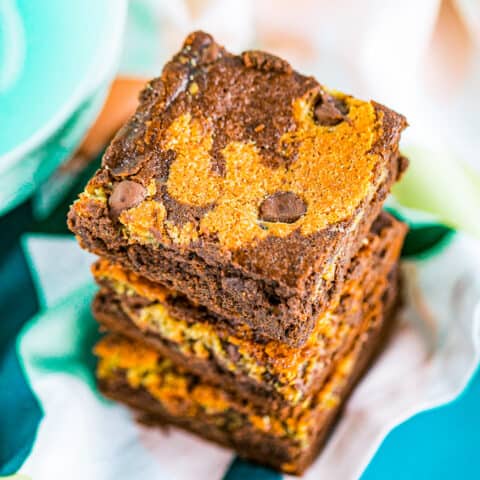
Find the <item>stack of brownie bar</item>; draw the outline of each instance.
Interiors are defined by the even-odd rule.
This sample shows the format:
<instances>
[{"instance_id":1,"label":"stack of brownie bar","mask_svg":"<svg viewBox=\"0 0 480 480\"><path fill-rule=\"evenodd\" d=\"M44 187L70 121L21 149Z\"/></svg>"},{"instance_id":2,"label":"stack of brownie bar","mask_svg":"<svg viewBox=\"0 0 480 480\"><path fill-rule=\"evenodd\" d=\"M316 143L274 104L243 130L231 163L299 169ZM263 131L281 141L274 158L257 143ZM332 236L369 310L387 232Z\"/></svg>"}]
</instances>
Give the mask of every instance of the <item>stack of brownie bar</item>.
<instances>
[{"instance_id":1,"label":"stack of brownie bar","mask_svg":"<svg viewBox=\"0 0 480 480\"><path fill-rule=\"evenodd\" d=\"M288 62L263 52L249 51L237 56L230 54L202 31L189 35L179 53L165 66L161 77L150 82L141 95L139 109L108 146L101 167L71 209L68 223L83 247L101 256L92 271L100 289L93 303L94 315L108 333L96 346L99 385L104 394L137 410L145 422L176 425L234 449L242 456L290 473L301 473L315 457L346 398L377 347L396 303L398 290L398 260L406 227L381 209L387 193L409 163L398 152L399 137L406 124L404 117L375 102L366 102L325 88L314 79L293 71Z\"/></svg>"}]
</instances>

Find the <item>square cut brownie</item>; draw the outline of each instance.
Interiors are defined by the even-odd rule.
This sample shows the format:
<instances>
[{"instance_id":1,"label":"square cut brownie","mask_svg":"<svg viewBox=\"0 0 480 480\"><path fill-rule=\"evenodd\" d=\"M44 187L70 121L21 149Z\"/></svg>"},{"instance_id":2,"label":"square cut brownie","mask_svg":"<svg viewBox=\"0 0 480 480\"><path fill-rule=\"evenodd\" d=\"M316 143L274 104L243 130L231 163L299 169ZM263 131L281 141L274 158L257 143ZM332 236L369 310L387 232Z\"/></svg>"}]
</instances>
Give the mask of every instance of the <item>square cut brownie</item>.
<instances>
[{"instance_id":1,"label":"square cut brownie","mask_svg":"<svg viewBox=\"0 0 480 480\"><path fill-rule=\"evenodd\" d=\"M161 77L150 82L142 93L136 113L118 133L105 153L101 167L69 212L69 226L84 247L172 290L183 292L190 300L221 316L247 325L257 334L292 345L301 345L307 341L319 314L327 309L332 296L341 290L350 261L359 248L390 189L409 162L397 152L400 134L407 124L404 117L375 102L363 101L325 88L314 79L295 72L286 61L264 52L248 51L238 56L228 53L207 34L198 31L187 38L180 52L165 66Z\"/></svg>"},{"instance_id":2,"label":"square cut brownie","mask_svg":"<svg viewBox=\"0 0 480 480\"><path fill-rule=\"evenodd\" d=\"M389 286L389 278L395 274L406 226L383 212L373 225L370 233L352 262L340 297L317 321L315 328L305 344L298 348L290 347L278 341L258 340L245 325L230 325L228 320L217 317L203 308L193 305L185 298L105 260L98 261L92 268L95 278L102 288L94 302L93 309L95 317L105 328L146 344L182 367L208 381L262 406L277 410L297 404L305 399L330 373L336 359L350 349L353 343L369 325L368 315L372 308L380 303Z\"/></svg>"},{"instance_id":3,"label":"square cut brownie","mask_svg":"<svg viewBox=\"0 0 480 480\"><path fill-rule=\"evenodd\" d=\"M316 457L348 395L367 365L379 344L396 298L396 278L392 278L392 282L383 299L383 305L370 311L370 327L336 363L331 375L302 403L279 415L273 411L266 413L255 405L204 381L177 366L154 350L120 336L108 335L96 347L95 352L99 359L97 372L100 390L108 397L123 402L136 410L144 423L163 426L170 424L189 430L207 439L235 449L239 455L249 459L289 473L301 474Z\"/></svg>"}]
</instances>

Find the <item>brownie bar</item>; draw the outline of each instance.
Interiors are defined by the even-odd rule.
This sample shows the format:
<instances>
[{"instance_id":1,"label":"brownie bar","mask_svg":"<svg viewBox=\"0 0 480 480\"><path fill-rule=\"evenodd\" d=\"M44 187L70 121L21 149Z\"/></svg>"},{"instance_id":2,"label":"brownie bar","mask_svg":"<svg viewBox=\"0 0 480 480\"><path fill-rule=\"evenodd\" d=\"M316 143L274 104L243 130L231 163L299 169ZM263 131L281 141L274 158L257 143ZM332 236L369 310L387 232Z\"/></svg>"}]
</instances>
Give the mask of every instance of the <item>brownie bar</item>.
<instances>
[{"instance_id":1,"label":"brownie bar","mask_svg":"<svg viewBox=\"0 0 480 480\"><path fill-rule=\"evenodd\" d=\"M206 380L246 396L252 401L268 398L274 401L277 409L301 402L329 373L339 355L350 349L354 340L365 326L365 318L373 307L380 302L389 282L388 277L396 267L406 226L384 212L376 223L353 262L339 302L317 320L317 326L304 346L300 348L292 348L274 341L260 342L245 330L232 332L225 320L216 318L203 309L194 306L178 295L103 260L97 262L92 271L102 288L93 305L94 315L107 329L118 332L156 348L163 355Z\"/></svg>"},{"instance_id":2,"label":"brownie bar","mask_svg":"<svg viewBox=\"0 0 480 480\"><path fill-rule=\"evenodd\" d=\"M106 337L96 348L96 353L100 358L98 369L100 390L109 397L123 402L137 410L143 422L153 425L171 424L192 431L207 439L235 449L241 456L289 473L301 474L316 457L353 386L365 369L379 343L386 324L384 320L390 316L396 297L396 282L394 281L384 299L384 307L372 312L370 329L358 337L351 351L338 361L335 369L327 381L301 405L291 409L290 415L281 419L275 413L266 415L258 411L253 404L243 401L173 366L169 360L163 359L153 350L145 350L143 346L117 336Z\"/></svg>"},{"instance_id":3,"label":"brownie bar","mask_svg":"<svg viewBox=\"0 0 480 480\"><path fill-rule=\"evenodd\" d=\"M248 325L257 334L295 346L305 344L320 313L325 312L332 298L340 292L352 257L358 250L391 187L408 164L398 153L399 136L406 124L404 117L374 102L367 102L329 91L312 78L298 74L285 61L263 52L249 51L237 57L225 51L208 35L199 31L189 36L180 52L165 67L161 77L149 83L140 98L140 105L134 117L120 130L104 156L102 166L69 212L69 225L82 246L175 291L182 291L189 299L230 320Z\"/></svg>"}]
</instances>

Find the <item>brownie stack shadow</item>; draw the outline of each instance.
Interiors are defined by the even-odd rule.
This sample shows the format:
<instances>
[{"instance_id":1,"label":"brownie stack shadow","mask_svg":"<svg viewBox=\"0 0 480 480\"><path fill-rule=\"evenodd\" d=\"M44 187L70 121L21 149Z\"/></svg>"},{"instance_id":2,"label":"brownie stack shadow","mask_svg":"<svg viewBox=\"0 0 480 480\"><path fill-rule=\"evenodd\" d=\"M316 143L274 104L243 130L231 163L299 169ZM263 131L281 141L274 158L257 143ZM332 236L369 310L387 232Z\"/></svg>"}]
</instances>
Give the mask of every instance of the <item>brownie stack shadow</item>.
<instances>
[{"instance_id":1,"label":"brownie stack shadow","mask_svg":"<svg viewBox=\"0 0 480 480\"><path fill-rule=\"evenodd\" d=\"M93 302L93 312L106 334L95 347L99 387L105 395L133 407L142 421L152 425L172 424L236 450L241 456L289 473L301 474L317 455L348 396L377 349L398 302L398 261L407 227L381 209L386 197L409 163L397 150L401 132L406 126L405 118L381 105L328 90L312 78L296 73L285 60L260 51L249 51L237 56L229 53L204 32L195 32L187 38L181 50L143 90L135 116L119 131L105 153L101 167L70 210L68 223L82 247L100 256L91 271L100 288Z\"/></svg>"}]
</instances>

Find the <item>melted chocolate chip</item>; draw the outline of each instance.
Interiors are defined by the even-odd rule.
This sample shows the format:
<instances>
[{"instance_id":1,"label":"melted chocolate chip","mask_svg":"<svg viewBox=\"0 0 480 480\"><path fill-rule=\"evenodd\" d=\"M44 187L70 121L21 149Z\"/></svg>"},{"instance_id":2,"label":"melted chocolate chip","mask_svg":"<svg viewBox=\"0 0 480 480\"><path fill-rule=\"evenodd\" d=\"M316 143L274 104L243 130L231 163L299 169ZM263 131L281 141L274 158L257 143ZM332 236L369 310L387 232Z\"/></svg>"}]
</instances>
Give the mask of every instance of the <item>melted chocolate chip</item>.
<instances>
[{"instance_id":1,"label":"melted chocolate chip","mask_svg":"<svg viewBox=\"0 0 480 480\"><path fill-rule=\"evenodd\" d=\"M335 98L333 100L335 105L340 112L345 116L347 116L349 112L349 108L345 101L341 99Z\"/></svg>"},{"instance_id":2,"label":"melted chocolate chip","mask_svg":"<svg viewBox=\"0 0 480 480\"><path fill-rule=\"evenodd\" d=\"M307 208L305 202L293 192L277 192L264 200L260 206L259 211L259 216L260 220L269 222L292 223L296 222L300 217L306 213Z\"/></svg>"},{"instance_id":3,"label":"melted chocolate chip","mask_svg":"<svg viewBox=\"0 0 480 480\"><path fill-rule=\"evenodd\" d=\"M324 95L318 99L314 107L314 117L317 123L323 126L334 126L344 121L348 112L348 107L344 102L329 95Z\"/></svg>"},{"instance_id":4,"label":"melted chocolate chip","mask_svg":"<svg viewBox=\"0 0 480 480\"><path fill-rule=\"evenodd\" d=\"M243 52L241 56L244 64L247 68L254 68L266 72L270 71L289 74L292 73L292 68L288 62L274 55L261 51L255 51L254 50Z\"/></svg>"},{"instance_id":5,"label":"melted chocolate chip","mask_svg":"<svg viewBox=\"0 0 480 480\"><path fill-rule=\"evenodd\" d=\"M112 193L108 201L111 215L116 218L120 215L122 211L137 206L146 197L147 193L146 189L140 184L129 180L125 180L114 185Z\"/></svg>"}]
</instances>

